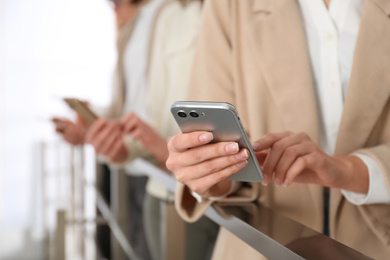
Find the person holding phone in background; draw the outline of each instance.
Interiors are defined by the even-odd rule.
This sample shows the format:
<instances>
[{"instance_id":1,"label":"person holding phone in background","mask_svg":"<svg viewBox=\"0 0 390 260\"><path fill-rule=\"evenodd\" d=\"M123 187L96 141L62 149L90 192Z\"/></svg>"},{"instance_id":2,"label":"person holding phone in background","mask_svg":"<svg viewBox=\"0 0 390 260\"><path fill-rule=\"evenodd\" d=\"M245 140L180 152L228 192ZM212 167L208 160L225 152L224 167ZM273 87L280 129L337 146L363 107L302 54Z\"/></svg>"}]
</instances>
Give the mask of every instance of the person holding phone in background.
<instances>
[{"instance_id":1,"label":"person holding phone in background","mask_svg":"<svg viewBox=\"0 0 390 260\"><path fill-rule=\"evenodd\" d=\"M165 163L168 156L167 143L169 138L179 131L169 111L169 107L172 102L186 97L190 73L194 55L203 1L195 0L175 0L167 3L163 8L158 16L151 46L147 79L146 106L147 120L143 121L134 113L128 114L124 119L124 131L140 142L145 149L151 153L158 162L157 165L166 170ZM153 259L164 259L162 243L162 233L163 227L161 223L165 213L160 205L164 202L172 203L174 196L168 197L164 185L150 177L146 186L146 192L144 204L146 232ZM209 259L211 254L218 231L219 226L205 216L196 222L185 225L185 260Z\"/></svg>"},{"instance_id":2,"label":"person holding phone in background","mask_svg":"<svg viewBox=\"0 0 390 260\"><path fill-rule=\"evenodd\" d=\"M225 142L209 144L213 139L212 133L201 131L175 135L168 144L169 154L167 166L181 183L176 194L176 205L182 217L188 221L195 221L216 198L222 201L257 201L291 218L331 237L373 258L383 259L390 255L390 242L388 234L390 227L390 130L390 58L390 2L386 0L333 1L315 0L285 1L281 0L268 1L264 0L243 1L236 0L208 0L205 5L204 16L187 99L193 101L220 101L234 104L251 139L264 175L263 184L253 183L246 184L236 191L228 192L233 184L227 178L243 168L246 158L238 155L240 151L235 143ZM226 230L221 228L213 259L263 259L261 255ZM191 193L196 194L199 200L190 199Z\"/></svg>"},{"instance_id":3,"label":"person holding phone in background","mask_svg":"<svg viewBox=\"0 0 390 260\"><path fill-rule=\"evenodd\" d=\"M146 68L145 64L150 32L155 18L164 1L160 0L109 0L114 10L117 28L117 45L118 59L113 78L111 103L108 107L103 109L89 106L99 117L93 124L87 126L79 115L75 123L69 120L53 119L56 124L56 128L62 135L64 139L74 145L89 143L93 146L102 166L103 172L101 185L102 192L109 198L110 179L108 165L114 163L122 163L130 159L127 151L131 149L134 156L141 147L130 138L124 139L123 135L121 118L131 109L142 108L142 104L131 102L126 94L132 92L132 88L139 85L141 90L144 82L144 72ZM131 217L129 228L126 232L136 254L143 259L151 259L143 227L143 218L142 203L144 196L147 177L143 176L128 176L128 192L129 202L127 211ZM110 257L109 241L102 241L98 242L104 249L106 257ZM119 145L115 150L105 141L114 142L118 141ZM134 81L126 81L126 75L133 73L131 79ZM140 14L144 14L142 19L138 19ZM133 34L138 29L138 36ZM144 96L139 96L140 103Z\"/></svg>"},{"instance_id":4,"label":"person holding phone in background","mask_svg":"<svg viewBox=\"0 0 390 260\"><path fill-rule=\"evenodd\" d=\"M107 111L104 116L96 120L85 132L83 141L93 145L96 152L110 163L118 163L124 165L137 158L143 158L165 169L165 163L168 156L167 139L178 131L168 110L170 103L177 99L185 99L190 71L197 37L202 5L202 1L196 0L176 0L162 3L156 19L150 42L137 42L132 45L131 41L149 36L142 24L150 11L141 9L137 12L136 25L131 28L131 38L127 45L123 44L126 38L120 34L118 48L119 54L118 67L112 105ZM173 202L173 196L164 186L153 179L149 179L146 184L146 193L143 208L143 215L149 249L153 259L163 259L163 242L161 220L164 213L159 205L163 201ZM205 216L196 223L186 224L186 259L208 259L211 254L219 226ZM133 191L145 188L131 178L129 182ZM142 199L137 199L140 208L142 203Z\"/></svg>"}]
</instances>

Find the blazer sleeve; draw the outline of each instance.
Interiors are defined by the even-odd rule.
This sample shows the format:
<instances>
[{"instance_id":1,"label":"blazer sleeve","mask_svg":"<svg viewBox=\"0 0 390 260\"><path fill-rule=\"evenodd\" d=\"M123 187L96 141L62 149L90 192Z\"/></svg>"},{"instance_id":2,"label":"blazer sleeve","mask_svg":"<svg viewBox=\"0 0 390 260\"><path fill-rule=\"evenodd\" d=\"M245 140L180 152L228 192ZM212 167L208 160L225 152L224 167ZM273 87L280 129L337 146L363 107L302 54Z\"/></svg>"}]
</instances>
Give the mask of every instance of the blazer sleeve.
<instances>
[{"instance_id":1,"label":"blazer sleeve","mask_svg":"<svg viewBox=\"0 0 390 260\"><path fill-rule=\"evenodd\" d=\"M205 2L198 41L189 86L187 99L191 101L221 101L235 104L234 83L234 73L232 65L233 57L233 46L231 40L232 28L230 14L231 3L228 1L214 0L210 0ZM214 201L205 199L199 202L192 196L188 187L182 184L178 183L176 191L175 205L179 214L185 221L192 222L197 221ZM217 201L218 203L231 202L248 202L257 200L259 192L259 185L249 183L240 188L236 193L232 194L225 198Z\"/></svg>"},{"instance_id":2,"label":"blazer sleeve","mask_svg":"<svg viewBox=\"0 0 390 260\"><path fill-rule=\"evenodd\" d=\"M383 174L387 185L387 187L390 191L390 159L389 161L390 155L390 143L385 143L387 144L383 144L376 146L372 147L358 150L357 153L365 154L366 155L374 159L376 163L377 163Z\"/></svg>"},{"instance_id":3,"label":"blazer sleeve","mask_svg":"<svg viewBox=\"0 0 390 260\"><path fill-rule=\"evenodd\" d=\"M205 212L210 205L214 203L221 204L239 203L248 202L252 202L258 199L259 193L259 185L255 183L249 183L241 188L236 192L232 194L227 197L217 201L205 199L199 202L192 196L189 188L183 184L177 183L176 191L175 196L175 205L177 210L179 214L185 221L190 222L196 222Z\"/></svg>"},{"instance_id":4,"label":"blazer sleeve","mask_svg":"<svg viewBox=\"0 0 390 260\"><path fill-rule=\"evenodd\" d=\"M109 161L108 163L115 165L122 166L127 165L125 164L129 163L138 158L141 158L155 165L159 165L160 163L148 150L144 148L142 144L138 141L133 139L131 135L127 135L123 137L124 145L128 151L128 155L124 162L118 163Z\"/></svg>"}]
</instances>

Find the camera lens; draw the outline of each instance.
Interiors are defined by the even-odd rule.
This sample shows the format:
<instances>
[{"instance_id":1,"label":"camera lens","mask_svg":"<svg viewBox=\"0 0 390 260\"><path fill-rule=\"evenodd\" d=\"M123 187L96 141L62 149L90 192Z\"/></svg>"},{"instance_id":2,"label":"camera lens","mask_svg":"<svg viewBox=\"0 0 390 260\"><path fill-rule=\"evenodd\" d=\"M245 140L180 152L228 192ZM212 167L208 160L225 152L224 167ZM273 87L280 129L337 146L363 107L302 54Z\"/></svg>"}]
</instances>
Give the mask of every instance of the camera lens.
<instances>
[{"instance_id":1,"label":"camera lens","mask_svg":"<svg viewBox=\"0 0 390 260\"><path fill-rule=\"evenodd\" d=\"M179 117L180 117L184 118L188 116L187 115L183 110L179 110L181 111L177 111L179 112L177 113Z\"/></svg>"},{"instance_id":2,"label":"camera lens","mask_svg":"<svg viewBox=\"0 0 390 260\"><path fill-rule=\"evenodd\" d=\"M193 117L195 118L199 117L199 114L195 111L191 111L189 114Z\"/></svg>"}]
</instances>

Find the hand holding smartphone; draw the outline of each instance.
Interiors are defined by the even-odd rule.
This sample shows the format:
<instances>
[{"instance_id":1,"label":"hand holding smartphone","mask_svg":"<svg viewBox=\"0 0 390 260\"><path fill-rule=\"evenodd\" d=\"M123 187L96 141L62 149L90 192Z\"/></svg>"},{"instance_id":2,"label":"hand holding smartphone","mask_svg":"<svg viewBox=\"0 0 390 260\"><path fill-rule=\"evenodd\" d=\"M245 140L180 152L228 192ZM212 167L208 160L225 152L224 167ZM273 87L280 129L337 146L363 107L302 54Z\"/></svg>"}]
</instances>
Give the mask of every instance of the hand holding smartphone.
<instances>
[{"instance_id":1,"label":"hand holding smartphone","mask_svg":"<svg viewBox=\"0 0 390 260\"><path fill-rule=\"evenodd\" d=\"M89 126L90 125L98 118L89 108L85 103L76 98L63 98L63 100L67 103L69 107L79 114L86 122Z\"/></svg>"},{"instance_id":2,"label":"hand holding smartphone","mask_svg":"<svg viewBox=\"0 0 390 260\"><path fill-rule=\"evenodd\" d=\"M227 142L232 141L238 143L240 148L246 148L249 152L248 164L242 169L230 177L231 180L249 182L261 182L263 178L262 172L248 138L242 126L237 112L234 106L228 103L218 102L202 102L176 101L171 106L171 112L183 133L198 131L207 131L212 132L214 137L213 142Z\"/></svg>"}]
</instances>

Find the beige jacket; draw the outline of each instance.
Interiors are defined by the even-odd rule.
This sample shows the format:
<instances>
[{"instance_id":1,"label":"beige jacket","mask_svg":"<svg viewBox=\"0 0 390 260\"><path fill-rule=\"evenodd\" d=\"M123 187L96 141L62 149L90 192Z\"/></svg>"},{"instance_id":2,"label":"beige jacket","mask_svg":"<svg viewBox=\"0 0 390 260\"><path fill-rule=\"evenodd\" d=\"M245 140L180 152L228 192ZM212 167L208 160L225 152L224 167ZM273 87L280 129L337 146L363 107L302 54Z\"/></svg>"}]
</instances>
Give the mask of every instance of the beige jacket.
<instances>
[{"instance_id":1,"label":"beige jacket","mask_svg":"<svg viewBox=\"0 0 390 260\"><path fill-rule=\"evenodd\" d=\"M199 40L188 98L190 100L226 101L235 105L252 140L256 140L270 132L289 130L295 132L305 132L319 145L319 123L308 51L298 3L292 0L210 0L205 3L204 18ZM367 0L364 7L359 34L356 45L351 77L346 98L336 146L336 154L347 154L358 151L372 157L380 166L390 188L390 0ZM373 205L355 206L345 200L339 189L331 189L330 200L330 227L331 237L361 252L377 259L383 259L390 256L390 205L377 204ZM316 185L294 184L287 188L277 188L272 185L264 187L259 184L252 184L252 189L247 188L225 200L256 200L295 220L321 232L323 221L323 188ZM214 259L262 259L258 254L225 230L222 229L215 252ZM189 191L179 184L176 205L181 215L188 221L195 221L212 202L208 201L198 204L185 195Z\"/></svg>"}]
</instances>

